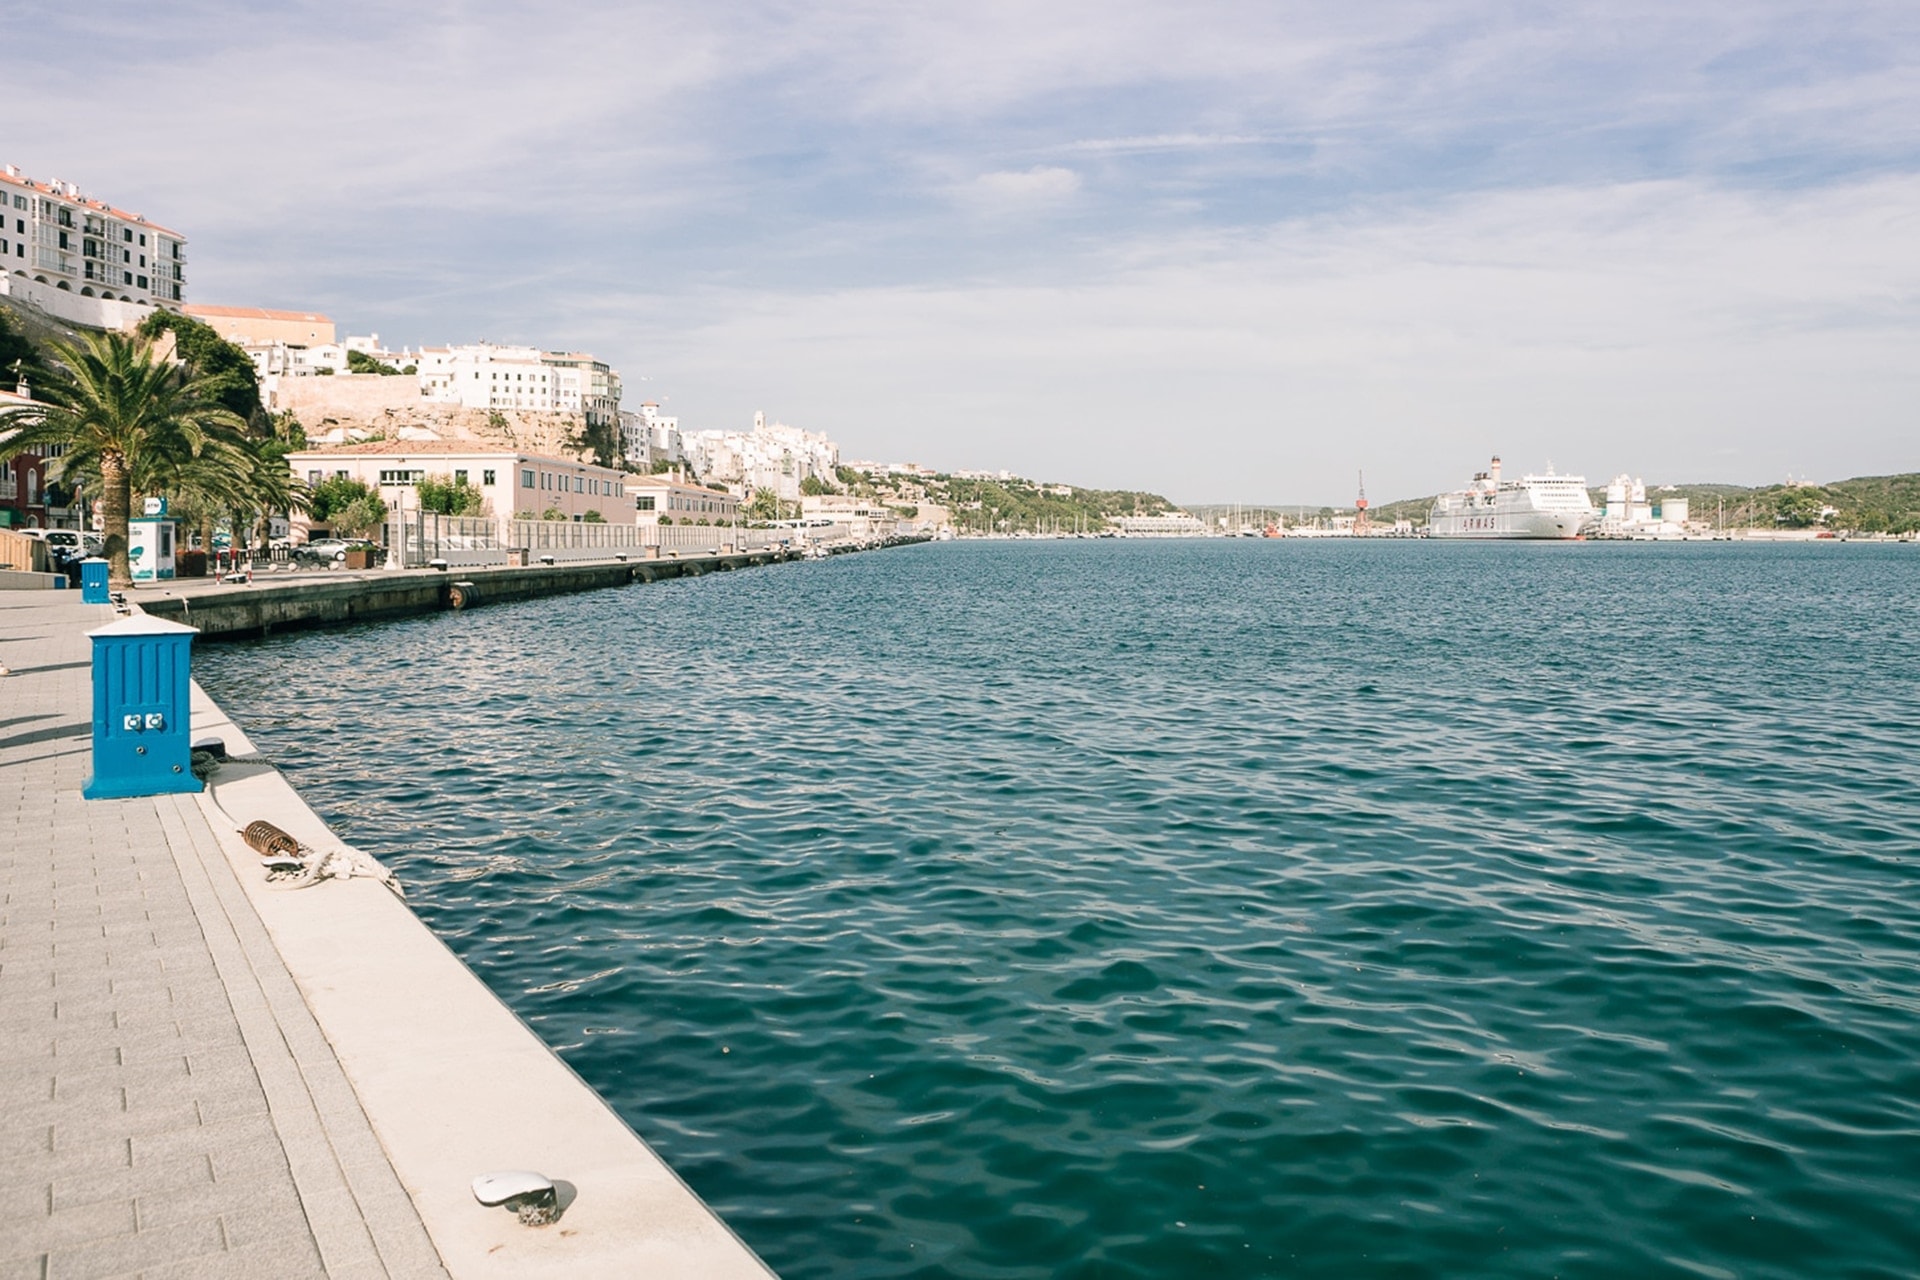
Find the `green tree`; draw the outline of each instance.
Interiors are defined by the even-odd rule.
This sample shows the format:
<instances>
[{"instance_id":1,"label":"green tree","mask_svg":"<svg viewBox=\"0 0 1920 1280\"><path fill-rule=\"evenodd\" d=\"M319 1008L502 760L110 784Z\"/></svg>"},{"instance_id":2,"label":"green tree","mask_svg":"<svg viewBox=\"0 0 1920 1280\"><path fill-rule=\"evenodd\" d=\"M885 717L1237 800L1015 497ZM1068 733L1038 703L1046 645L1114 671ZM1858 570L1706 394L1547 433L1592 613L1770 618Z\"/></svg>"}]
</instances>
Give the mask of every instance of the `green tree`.
<instances>
[{"instance_id":1,"label":"green tree","mask_svg":"<svg viewBox=\"0 0 1920 1280\"><path fill-rule=\"evenodd\" d=\"M558 522L563 522L568 520L567 514L556 506L550 506L542 512L540 517L541 521Z\"/></svg>"},{"instance_id":2,"label":"green tree","mask_svg":"<svg viewBox=\"0 0 1920 1280\"><path fill-rule=\"evenodd\" d=\"M216 458L239 446L246 420L220 402L221 380L157 359L150 339L107 333L88 335L82 344L57 344L52 353L61 367L47 385L47 404L0 413L0 426L18 427L0 446L0 458L65 445L59 464L61 477L97 476L105 527L104 548L113 585L130 585L127 525L134 481L154 486L213 447Z\"/></svg>"},{"instance_id":3,"label":"green tree","mask_svg":"<svg viewBox=\"0 0 1920 1280\"><path fill-rule=\"evenodd\" d=\"M742 509L743 514L753 521L774 521L783 518L783 505L773 490L762 489L755 492L752 498Z\"/></svg>"},{"instance_id":4,"label":"green tree","mask_svg":"<svg viewBox=\"0 0 1920 1280\"><path fill-rule=\"evenodd\" d=\"M816 476L810 474L803 478L799 486L801 494L807 496L819 496L837 492L837 490Z\"/></svg>"},{"instance_id":5,"label":"green tree","mask_svg":"<svg viewBox=\"0 0 1920 1280\"><path fill-rule=\"evenodd\" d=\"M384 504L374 489L360 481L344 476L334 476L321 481L311 490L309 510L315 522L333 523L334 514L352 503L371 499L382 504L384 519Z\"/></svg>"},{"instance_id":6,"label":"green tree","mask_svg":"<svg viewBox=\"0 0 1920 1280\"><path fill-rule=\"evenodd\" d=\"M1791 527L1802 528L1809 527L1819 523L1822 510L1827 504L1824 493L1816 487L1797 487L1784 492L1777 502L1776 513L1780 521Z\"/></svg>"},{"instance_id":7,"label":"green tree","mask_svg":"<svg viewBox=\"0 0 1920 1280\"><path fill-rule=\"evenodd\" d=\"M337 536L356 538L368 537L385 523L389 509L378 495L354 499L330 512L329 522Z\"/></svg>"},{"instance_id":8,"label":"green tree","mask_svg":"<svg viewBox=\"0 0 1920 1280\"><path fill-rule=\"evenodd\" d=\"M359 350L348 350L347 355L347 366L349 374L373 374L383 376L397 376L401 371Z\"/></svg>"},{"instance_id":9,"label":"green tree","mask_svg":"<svg viewBox=\"0 0 1920 1280\"><path fill-rule=\"evenodd\" d=\"M307 446L307 438L304 428L292 410L284 410L271 416L269 424L273 439L286 446L289 451L304 450Z\"/></svg>"},{"instance_id":10,"label":"green tree","mask_svg":"<svg viewBox=\"0 0 1920 1280\"><path fill-rule=\"evenodd\" d=\"M422 510L446 515L463 516L478 516L482 513L484 497L480 489L463 478L430 475L421 478L415 485Z\"/></svg>"},{"instance_id":11,"label":"green tree","mask_svg":"<svg viewBox=\"0 0 1920 1280\"><path fill-rule=\"evenodd\" d=\"M583 514L582 523L593 524L605 524L606 522L600 511L596 509L590 509Z\"/></svg>"},{"instance_id":12,"label":"green tree","mask_svg":"<svg viewBox=\"0 0 1920 1280\"><path fill-rule=\"evenodd\" d=\"M157 308L138 328L138 335L156 343L163 332L173 334L175 354L206 384L211 398L251 426L263 418L255 366L244 350L222 338L211 326L179 313Z\"/></svg>"}]
</instances>

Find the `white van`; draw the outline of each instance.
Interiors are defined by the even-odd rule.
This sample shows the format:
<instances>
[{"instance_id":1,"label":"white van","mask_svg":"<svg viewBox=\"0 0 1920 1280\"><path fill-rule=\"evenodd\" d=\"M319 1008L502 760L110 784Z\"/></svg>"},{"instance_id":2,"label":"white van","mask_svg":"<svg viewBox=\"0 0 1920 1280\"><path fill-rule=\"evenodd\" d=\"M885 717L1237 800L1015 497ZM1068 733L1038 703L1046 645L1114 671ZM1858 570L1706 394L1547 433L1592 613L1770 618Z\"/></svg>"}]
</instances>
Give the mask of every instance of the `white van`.
<instances>
[{"instance_id":1,"label":"white van","mask_svg":"<svg viewBox=\"0 0 1920 1280\"><path fill-rule=\"evenodd\" d=\"M28 528L15 531L40 540L47 544L50 554L63 558L98 555L101 548L101 540L98 535L71 530Z\"/></svg>"}]
</instances>

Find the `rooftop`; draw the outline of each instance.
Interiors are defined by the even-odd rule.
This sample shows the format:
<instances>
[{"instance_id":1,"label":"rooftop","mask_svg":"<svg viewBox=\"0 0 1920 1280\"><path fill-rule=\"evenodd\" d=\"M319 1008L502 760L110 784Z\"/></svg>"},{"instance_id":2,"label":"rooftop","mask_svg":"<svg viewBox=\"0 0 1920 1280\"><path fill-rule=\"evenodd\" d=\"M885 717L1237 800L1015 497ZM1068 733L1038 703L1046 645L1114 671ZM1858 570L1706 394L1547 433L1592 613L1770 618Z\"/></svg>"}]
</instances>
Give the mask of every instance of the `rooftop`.
<instances>
[{"instance_id":1,"label":"rooftop","mask_svg":"<svg viewBox=\"0 0 1920 1280\"><path fill-rule=\"evenodd\" d=\"M138 223L184 240L181 233L152 222L143 215L118 208L82 195L74 184L60 181L39 182L20 174L16 166L8 165L0 168L0 182L23 187L60 199L70 201L96 211L103 212L124 220Z\"/></svg>"},{"instance_id":2,"label":"rooftop","mask_svg":"<svg viewBox=\"0 0 1920 1280\"><path fill-rule=\"evenodd\" d=\"M319 313L277 310L253 307L234 307L199 304L189 304L182 307L183 312L189 316L240 319L254 319L332 324L330 317Z\"/></svg>"}]
</instances>

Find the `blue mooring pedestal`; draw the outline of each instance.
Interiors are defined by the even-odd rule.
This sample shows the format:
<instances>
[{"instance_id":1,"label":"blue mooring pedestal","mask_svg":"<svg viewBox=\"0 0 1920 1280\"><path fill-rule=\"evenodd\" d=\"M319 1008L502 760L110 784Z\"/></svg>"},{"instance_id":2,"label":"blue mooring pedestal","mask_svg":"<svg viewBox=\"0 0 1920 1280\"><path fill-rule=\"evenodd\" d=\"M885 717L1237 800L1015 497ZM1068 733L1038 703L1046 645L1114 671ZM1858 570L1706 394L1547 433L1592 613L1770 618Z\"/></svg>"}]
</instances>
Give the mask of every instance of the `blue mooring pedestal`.
<instances>
[{"instance_id":1,"label":"blue mooring pedestal","mask_svg":"<svg viewBox=\"0 0 1920 1280\"><path fill-rule=\"evenodd\" d=\"M109 577L109 563L105 558L91 557L81 561L81 584L83 604L110 604Z\"/></svg>"},{"instance_id":2,"label":"blue mooring pedestal","mask_svg":"<svg viewBox=\"0 0 1920 1280\"><path fill-rule=\"evenodd\" d=\"M190 647L195 628L145 616L133 616L89 632L93 645L93 774L82 791L87 799L121 798L203 790L203 784L191 771L190 703Z\"/></svg>"}]
</instances>

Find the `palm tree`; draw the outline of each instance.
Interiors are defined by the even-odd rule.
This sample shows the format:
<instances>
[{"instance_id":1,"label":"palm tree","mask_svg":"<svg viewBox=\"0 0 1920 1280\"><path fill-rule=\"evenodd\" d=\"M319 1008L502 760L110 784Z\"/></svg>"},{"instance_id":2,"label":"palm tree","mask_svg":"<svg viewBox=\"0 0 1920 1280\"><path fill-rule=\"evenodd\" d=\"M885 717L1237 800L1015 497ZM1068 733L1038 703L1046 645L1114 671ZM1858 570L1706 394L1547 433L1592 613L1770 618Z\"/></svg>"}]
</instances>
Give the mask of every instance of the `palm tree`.
<instances>
[{"instance_id":1,"label":"palm tree","mask_svg":"<svg viewBox=\"0 0 1920 1280\"><path fill-rule=\"evenodd\" d=\"M62 475L98 475L105 527L104 550L110 564L110 583L123 587L132 583L128 558L128 517L133 486L157 487L171 472L208 453L210 444L216 457L238 443L246 422L216 402L210 381L155 356L151 341L111 332L87 335L84 344L54 344L53 353L62 370L43 390L47 403L0 413L0 429L16 428L0 442L0 459L63 444Z\"/></svg>"}]
</instances>

